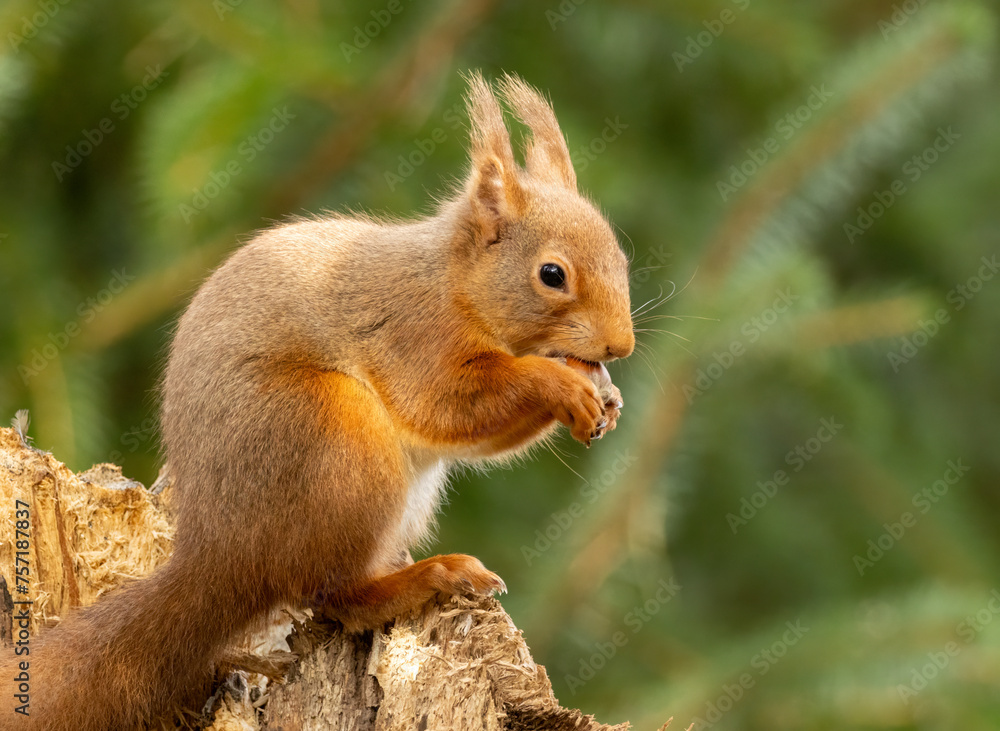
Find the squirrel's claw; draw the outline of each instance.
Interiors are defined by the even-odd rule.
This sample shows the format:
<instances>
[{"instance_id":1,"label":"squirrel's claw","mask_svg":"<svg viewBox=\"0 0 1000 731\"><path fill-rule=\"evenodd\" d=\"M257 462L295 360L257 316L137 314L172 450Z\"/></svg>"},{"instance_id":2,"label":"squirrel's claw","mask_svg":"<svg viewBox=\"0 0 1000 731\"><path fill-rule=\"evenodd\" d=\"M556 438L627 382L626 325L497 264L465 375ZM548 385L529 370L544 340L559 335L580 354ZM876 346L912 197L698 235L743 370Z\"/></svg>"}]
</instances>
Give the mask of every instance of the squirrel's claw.
<instances>
[{"instance_id":1,"label":"squirrel's claw","mask_svg":"<svg viewBox=\"0 0 1000 731\"><path fill-rule=\"evenodd\" d=\"M598 421L593 432L589 435L589 439L594 441L599 440L605 435L608 424L608 420L606 416L602 416Z\"/></svg>"}]
</instances>

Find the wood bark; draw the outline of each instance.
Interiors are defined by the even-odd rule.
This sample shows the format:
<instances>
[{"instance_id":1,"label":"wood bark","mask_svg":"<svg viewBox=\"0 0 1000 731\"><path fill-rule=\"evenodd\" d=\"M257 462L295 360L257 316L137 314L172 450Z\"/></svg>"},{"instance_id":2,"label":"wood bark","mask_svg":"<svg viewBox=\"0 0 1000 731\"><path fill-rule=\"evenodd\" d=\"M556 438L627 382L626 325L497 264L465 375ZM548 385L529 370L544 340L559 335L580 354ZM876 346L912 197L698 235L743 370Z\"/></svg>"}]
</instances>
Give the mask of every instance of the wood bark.
<instances>
[{"instance_id":1,"label":"wood bark","mask_svg":"<svg viewBox=\"0 0 1000 731\"><path fill-rule=\"evenodd\" d=\"M258 634L235 643L223 661L218 686L203 708L187 710L180 722L183 727L230 731L341 729L345 731L406 731L444 729L467 731L626 730L629 724L609 726L558 704L544 668L534 662L520 632L495 598L454 597L397 620L379 631L350 635L336 622L317 621L302 607L279 610ZM169 480L158 480L155 493L122 476L119 466L103 464L76 475L49 454L30 447L15 429L0 429L0 644L10 645L12 602L26 598L34 600L31 627L33 633L55 623L72 608L91 603L125 581L146 575L169 556L172 536ZM30 512L27 541L16 533L18 504ZM15 573L16 550L26 547L29 572L26 581Z\"/></svg>"}]
</instances>

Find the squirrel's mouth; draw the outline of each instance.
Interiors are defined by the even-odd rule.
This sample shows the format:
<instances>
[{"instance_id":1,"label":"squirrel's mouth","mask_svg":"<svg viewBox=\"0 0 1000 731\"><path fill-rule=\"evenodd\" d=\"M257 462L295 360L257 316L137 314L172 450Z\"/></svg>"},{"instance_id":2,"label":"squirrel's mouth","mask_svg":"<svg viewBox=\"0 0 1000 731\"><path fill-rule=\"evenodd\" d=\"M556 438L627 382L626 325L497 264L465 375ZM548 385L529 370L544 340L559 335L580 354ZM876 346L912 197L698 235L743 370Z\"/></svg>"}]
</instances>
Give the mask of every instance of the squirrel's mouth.
<instances>
[{"instance_id":1,"label":"squirrel's mouth","mask_svg":"<svg viewBox=\"0 0 1000 731\"><path fill-rule=\"evenodd\" d=\"M600 362L590 360L561 351L551 351L544 354L544 357L552 358L571 359L579 362L592 369L599 369L601 365Z\"/></svg>"}]
</instances>

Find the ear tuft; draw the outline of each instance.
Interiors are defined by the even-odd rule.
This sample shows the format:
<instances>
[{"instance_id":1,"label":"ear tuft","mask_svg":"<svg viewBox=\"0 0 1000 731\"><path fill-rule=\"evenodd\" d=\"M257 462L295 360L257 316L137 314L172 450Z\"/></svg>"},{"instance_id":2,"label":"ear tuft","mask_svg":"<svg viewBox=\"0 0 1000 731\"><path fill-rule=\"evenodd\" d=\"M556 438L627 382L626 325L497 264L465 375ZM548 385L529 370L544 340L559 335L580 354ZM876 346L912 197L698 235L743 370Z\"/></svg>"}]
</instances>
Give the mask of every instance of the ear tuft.
<instances>
[{"instance_id":1,"label":"ear tuft","mask_svg":"<svg viewBox=\"0 0 1000 731\"><path fill-rule=\"evenodd\" d=\"M504 122L502 110L491 88L477 71L468 75L469 88L466 101L471 127L471 153L474 163L483 156L494 156L498 158L502 166L514 168L515 164L509 133Z\"/></svg>"},{"instance_id":2,"label":"ear tuft","mask_svg":"<svg viewBox=\"0 0 1000 731\"><path fill-rule=\"evenodd\" d=\"M502 110L492 90L479 73L471 73L468 77L469 86L467 104L471 127L471 140L470 153L472 169L469 185L469 193L475 219L473 223L487 242L495 241L504 222L520 216L526 207L526 196L519 180L521 170L514 158L509 133L504 122Z\"/></svg>"},{"instance_id":3,"label":"ear tuft","mask_svg":"<svg viewBox=\"0 0 1000 731\"><path fill-rule=\"evenodd\" d=\"M516 76L505 75L500 82L500 90L506 102L519 118L531 131L531 138L527 144L525 155L527 170L532 177L576 191L577 182L568 148L550 103L538 91Z\"/></svg>"}]
</instances>

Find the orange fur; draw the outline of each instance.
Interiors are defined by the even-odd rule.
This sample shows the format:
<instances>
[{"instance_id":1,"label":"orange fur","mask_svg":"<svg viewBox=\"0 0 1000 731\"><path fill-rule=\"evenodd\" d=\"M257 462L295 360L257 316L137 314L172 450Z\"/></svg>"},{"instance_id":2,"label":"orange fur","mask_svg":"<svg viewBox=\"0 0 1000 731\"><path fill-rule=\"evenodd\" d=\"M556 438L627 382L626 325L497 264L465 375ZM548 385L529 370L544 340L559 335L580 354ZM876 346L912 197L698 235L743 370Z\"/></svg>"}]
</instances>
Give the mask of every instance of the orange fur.
<instances>
[{"instance_id":1,"label":"orange fur","mask_svg":"<svg viewBox=\"0 0 1000 731\"><path fill-rule=\"evenodd\" d=\"M501 108L489 85L473 74L469 92L472 167L465 185L430 218L391 223L353 215L294 222L264 232L238 251L205 282L180 320L164 380L162 426L168 461L176 486L177 532L174 554L163 568L77 613L43 636L34 655L33 726L48 731L101 731L142 727L180 703L200 704L214 664L224 646L281 602L316 601L354 630L378 625L436 595L503 588L500 580L469 555L436 556L407 566L401 557L429 533L449 463L502 458L540 440L560 421L584 443L604 429L610 406L587 371L565 365L566 356L593 363L629 355L633 347L626 261L607 222L578 191L568 151L549 103L523 82L510 76L500 83L502 97L532 131L524 169L515 160ZM547 263L560 266L566 279L558 288L542 282L540 268ZM11 714L0 715L0 729L15 727Z\"/></svg>"}]
</instances>

